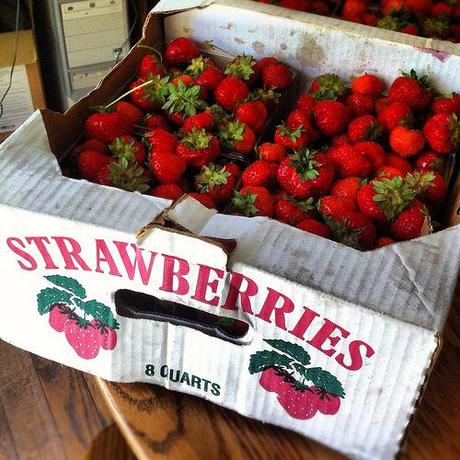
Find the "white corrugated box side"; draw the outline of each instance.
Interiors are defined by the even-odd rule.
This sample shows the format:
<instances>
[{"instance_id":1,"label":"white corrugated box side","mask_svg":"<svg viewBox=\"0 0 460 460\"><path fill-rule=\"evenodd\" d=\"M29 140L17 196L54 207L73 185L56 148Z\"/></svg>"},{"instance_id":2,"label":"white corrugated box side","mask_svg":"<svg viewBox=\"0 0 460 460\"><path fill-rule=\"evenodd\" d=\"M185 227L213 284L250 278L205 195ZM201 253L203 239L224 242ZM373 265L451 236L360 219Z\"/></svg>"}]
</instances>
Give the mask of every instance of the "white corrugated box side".
<instances>
[{"instance_id":1,"label":"white corrugated box side","mask_svg":"<svg viewBox=\"0 0 460 460\"><path fill-rule=\"evenodd\" d=\"M456 226L419 239L364 253L264 218L245 218L211 213L192 200L185 200L168 210L169 201L62 177L56 158L51 151L41 116L37 113L0 147L0 240L3 255L0 259L4 300L0 337L18 346L67 365L116 381L147 381L202 397L249 416L292 429L357 458L390 458L395 456L438 343L438 334L445 322L458 272L460 226ZM402 70L413 68L434 75L434 83L445 91L454 90L453 83L460 74L460 58L453 56L440 60L436 55L405 45L343 31L310 15L283 10L284 17L273 16L271 7L251 2L238 2L238 7L228 1L165 16L166 39L188 34L199 42L209 41L232 53L252 52L258 57L273 54L311 77L331 70L348 79L366 70L378 73L389 81ZM249 373L250 357L263 350L275 350L263 339L278 339L301 346L310 355L311 367L326 370L345 391L335 416L316 412L310 418L289 416L278 396L259 385L259 375ZM90 360L78 357L61 334L49 327L49 313L41 315L37 308L37 293L53 286L48 277L57 274L76 279L85 288L85 299L96 299L109 307L120 323L115 350L102 350ZM120 288L144 293L220 316L243 319L250 330L237 344L185 327L161 321L123 317L115 309L115 294ZM237 240L236 250L228 257L219 244L156 225L136 235L137 231L165 211L167 218L198 235ZM158 26L153 17L148 27Z\"/></svg>"}]
</instances>

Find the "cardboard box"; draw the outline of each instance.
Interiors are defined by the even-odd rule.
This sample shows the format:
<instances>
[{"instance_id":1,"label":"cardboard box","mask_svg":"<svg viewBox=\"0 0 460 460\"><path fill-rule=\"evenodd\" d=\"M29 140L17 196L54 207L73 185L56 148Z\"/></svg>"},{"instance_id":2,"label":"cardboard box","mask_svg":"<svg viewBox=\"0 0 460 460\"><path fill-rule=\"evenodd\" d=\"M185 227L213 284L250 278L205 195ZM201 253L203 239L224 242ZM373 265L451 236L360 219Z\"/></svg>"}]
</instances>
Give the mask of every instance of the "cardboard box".
<instances>
[{"instance_id":1,"label":"cardboard box","mask_svg":"<svg viewBox=\"0 0 460 460\"><path fill-rule=\"evenodd\" d=\"M0 338L47 358L111 380L126 382L144 381L199 396L253 418L295 430L355 458L392 459L397 452L440 343L440 333L447 317L460 264L460 226L455 225L428 236L363 253L263 217L248 218L217 214L193 200L184 200L171 207L169 201L63 177L57 162L76 141L83 117L95 106L108 101L131 79L146 48L136 48L101 82L100 86L63 115L47 111L37 112L0 147L0 233L3 306ZM146 22L143 43L149 45L187 34L200 42L211 40L219 47L235 54L275 55L309 77L334 70L344 79L365 71L376 72L390 82L401 70L428 72L441 91L452 91L460 73L460 57L452 55L443 60L413 46L357 35L353 30L336 28L314 16L283 9L283 17L273 16L281 10L251 2L218 1L206 6L188 0L182 9L174 2L161 2ZM56 305L69 305L86 321L92 321L85 330L57 332L63 328ZM289 379L288 370L304 377L308 390L289 393L284 386ZM95 319L108 325L106 347L114 350L94 347ZM239 320L248 326L232 332L223 326L230 320ZM458 194L452 202L452 224L459 224ZM260 372L272 361L277 361L280 372ZM176 12L166 15L172 5Z\"/></svg>"},{"instance_id":2,"label":"cardboard box","mask_svg":"<svg viewBox=\"0 0 460 460\"><path fill-rule=\"evenodd\" d=\"M18 31L18 52L12 80L12 85L4 102L4 112L0 122L0 142L19 126L37 109L46 107L45 99L34 38L32 30ZM3 93L8 84L13 60L16 41L16 32L0 33L0 49L5 50L0 55L0 92Z\"/></svg>"}]
</instances>

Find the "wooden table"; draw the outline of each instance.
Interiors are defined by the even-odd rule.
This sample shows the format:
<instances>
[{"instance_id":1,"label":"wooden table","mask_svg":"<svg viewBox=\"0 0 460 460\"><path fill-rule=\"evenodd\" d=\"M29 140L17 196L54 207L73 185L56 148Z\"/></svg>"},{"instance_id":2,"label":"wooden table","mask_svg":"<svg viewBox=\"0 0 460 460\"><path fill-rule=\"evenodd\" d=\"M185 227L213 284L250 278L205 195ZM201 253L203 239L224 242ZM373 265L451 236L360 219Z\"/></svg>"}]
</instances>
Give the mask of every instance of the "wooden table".
<instances>
[{"instance_id":1,"label":"wooden table","mask_svg":"<svg viewBox=\"0 0 460 460\"><path fill-rule=\"evenodd\" d=\"M252 420L194 397L173 392L148 384L115 384L98 379L99 386L117 423L135 454L141 459L241 459L313 459L330 460L344 458L340 454L291 432ZM459 282L450 316L443 334L445 342L413 421L409 427L405 452L400 456L404 459L429 460L435 458L441 460L460 460L460 286Z\"/></svg>"}]
</instances>

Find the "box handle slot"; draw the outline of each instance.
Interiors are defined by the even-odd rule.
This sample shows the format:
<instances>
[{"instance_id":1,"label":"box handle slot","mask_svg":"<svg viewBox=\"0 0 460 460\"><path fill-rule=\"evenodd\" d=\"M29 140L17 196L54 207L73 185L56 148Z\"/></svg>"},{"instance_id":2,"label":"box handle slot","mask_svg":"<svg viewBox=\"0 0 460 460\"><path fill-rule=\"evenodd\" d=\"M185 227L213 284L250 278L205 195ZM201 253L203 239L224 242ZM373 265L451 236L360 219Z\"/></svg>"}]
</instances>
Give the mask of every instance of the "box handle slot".
<instances>
[{"instance_id":1,"label":"box handle slot","mask_svg":"<svg viewBox=\"0 0 460 460\"><path fill-rule=\"evenodd\" d=\"M117 314L123 317L137 319L145 319L164 322L168 322L174 325L188 327L202 332L206 334L238 345L242 345L248 343L247 337L250 329L249 324L241 320L228 317L218 316L198 309L174 302L160 299L154 296L125 289L116 290L114 298Z\"/></svg>"}]
</instances>

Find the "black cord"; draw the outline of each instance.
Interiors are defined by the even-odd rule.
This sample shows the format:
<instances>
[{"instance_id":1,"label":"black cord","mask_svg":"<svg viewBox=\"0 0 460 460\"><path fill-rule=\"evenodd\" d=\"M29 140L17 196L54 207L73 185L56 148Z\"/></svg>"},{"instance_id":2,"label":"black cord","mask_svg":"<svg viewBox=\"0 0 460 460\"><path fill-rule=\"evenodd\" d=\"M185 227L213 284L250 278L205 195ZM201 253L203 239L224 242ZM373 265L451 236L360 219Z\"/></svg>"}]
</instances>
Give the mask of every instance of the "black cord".
<instances>
[{"instance_id":1,"label":"black cord","mask_svg":"<svg viewBox=\"0 0 460 460\"><path fill-rule=\"evenodd\" d=\"M4 112L4 108L3 103L7 95L11 88L14 70L16 64L18 48L19 38L19 29L20 7L20 1L22 0L17 0L16 9L16 15L15 34L16 32L15 41L15 48L13 60L12 65L10 70L9 81L8 85L3 95L0 100L0 118L2 117Z\"/></svg>"},{"instance_id":2,"label":"black cord","mask_svg":"<svg viewBox=\"0 0 460 460\"><path fill-rule=\"evenodd\" d=\"M131 5L134 12L134 18L130 29L128 33L128 36L121 46L117 54L117 55L115 62L116 65L119 62L121 55L126 44L129 44L131 36L134 30L137 23L138 17L138 13L136 5L134 1L135 0L130 0Z\"/></svg>"}]
</instances>

